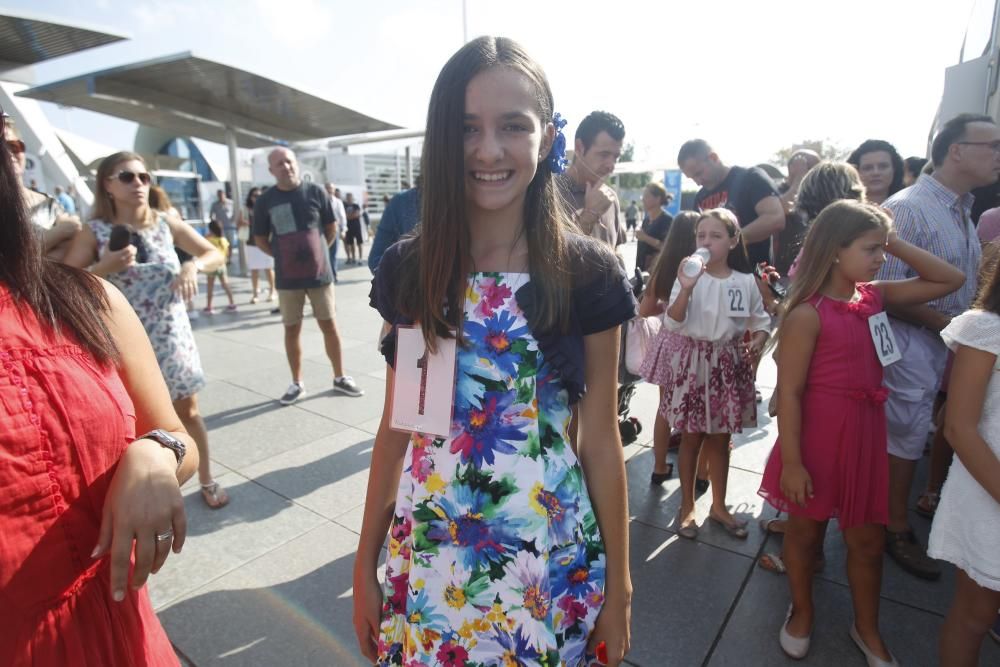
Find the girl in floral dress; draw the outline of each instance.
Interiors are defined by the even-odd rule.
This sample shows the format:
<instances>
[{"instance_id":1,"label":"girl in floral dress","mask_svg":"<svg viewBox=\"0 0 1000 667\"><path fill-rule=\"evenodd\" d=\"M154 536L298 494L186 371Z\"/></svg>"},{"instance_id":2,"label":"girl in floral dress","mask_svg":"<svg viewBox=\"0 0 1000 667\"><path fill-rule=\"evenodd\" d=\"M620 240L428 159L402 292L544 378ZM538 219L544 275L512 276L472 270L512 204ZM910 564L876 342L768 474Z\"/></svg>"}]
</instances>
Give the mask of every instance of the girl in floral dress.
<instances>
[{"instance_id":1,"label":"girl in floral dress","mask_svg":"<svg viewBox=\"0 0 1000 667\"><path fill-rule=\"evenodd\" d=\"M696 244L710 252L710 257L695 276L686 276L684 261L678 269L664 318L664 327L675 335L662 337L644 364L648 376L665 389L659 410L665 420L682 432L679 462L682 499L678 520L678 535L694 540L699 532L695 522L695 480L699 445L708 462L713 500L709 518L739 540L747 538L746 523L732 516L725 503L729 463L728 447L732 432L741 432L743 425L757 425L751 356L758 356L768 337L770 322L752 274L736 216L724 208L703 212L696 226ZM747 330L753 335L748 350L743 341Z\"/></svg>"},{"instance_id":2,"label":"girl in floral dress","mask_svg":"<svg viewBox=\"0 0 1000 667\"><path fill-rule=\"evenodd\" d=\"M386 405L373 452L363 525L354 572L355 626L362 654L381 665L584 665L599 657L616 666L628 650L631 589L628 567L628 521L624 468L615 414L618 331L636 310L625 276L609 248L571 231L555 193L553 175L562 169L564 139L557 131L549 86L540 68L510 39L485 37L466 44L444 67L432 92L424 154L423 223L416 236L389 248L373 280L372 302L391 328L381 347L387 359ZM391 431L390 400L398 325L418 323L429 352L453 332L458 341L452 418L449 437ZM375 572L386 534L390 537L384 594ZM569 425L574 403L579 411L578 458L569 440Z\"/></svg>"}]
</instances>

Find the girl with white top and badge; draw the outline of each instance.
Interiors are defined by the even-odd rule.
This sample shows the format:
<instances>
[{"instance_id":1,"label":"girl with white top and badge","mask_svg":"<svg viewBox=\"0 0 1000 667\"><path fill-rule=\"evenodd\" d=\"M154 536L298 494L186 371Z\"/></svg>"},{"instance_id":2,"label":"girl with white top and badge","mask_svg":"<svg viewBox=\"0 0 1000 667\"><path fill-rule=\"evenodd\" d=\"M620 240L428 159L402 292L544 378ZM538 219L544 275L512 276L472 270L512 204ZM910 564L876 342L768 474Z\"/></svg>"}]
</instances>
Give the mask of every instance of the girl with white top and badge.
<instances>
[{"instance_id":1,"label":"girl with white top and badge","mask_svg":"<svg viewBox=\"0 0 1000 667\"><path fill-rule=\"evenodd\" d=\"M847 545L847 573L853 601L854 622L848 632L870 666L897 665L881 637L878 621L885 529L888 519L889 464L885 404L888 392L883 386L883 367L901 359L884 308L931 301L956 290L964 283L965 274L948 263L896 237L887 214L873 205L842 199L827 206L815 220L806 237L799 270L784 304L778 328L778 438L764 471L759 495L789 516L782 548L792 598L778 638L782 649L790 658L801 659L808 653L814 618L812 587L818 549L829 519L836 518ZM912 267L919 277L898 281L873 281L889 252Z\"/></svg>"},{"instance_id":2,"label":"girl with white top and badge","mask_svg":"<svg viewBox=\"0 0 1000 667\"><path fill-rule=\"evenodd\" d=\"M745 245L735 215L726 209L713 209L702 214L695 229L698 253L681 263L670 297L664 325L679 334L658 351L663 365L675 376L668 379L659 411L682 435L679 457L682 502L678 519L679 535L688 539L696 538L694 483L699 443L708 459L712 496L709 519L740 540L747 537L746 522L732 517L725 503L728 472L728 446L731 434L742 431L743 426L756 426L756 407L752 363L760 354L769 336L770 320L753 276ZM748 330L751 334L749 346L743 341Z\"/></svg>"}]
</instances>

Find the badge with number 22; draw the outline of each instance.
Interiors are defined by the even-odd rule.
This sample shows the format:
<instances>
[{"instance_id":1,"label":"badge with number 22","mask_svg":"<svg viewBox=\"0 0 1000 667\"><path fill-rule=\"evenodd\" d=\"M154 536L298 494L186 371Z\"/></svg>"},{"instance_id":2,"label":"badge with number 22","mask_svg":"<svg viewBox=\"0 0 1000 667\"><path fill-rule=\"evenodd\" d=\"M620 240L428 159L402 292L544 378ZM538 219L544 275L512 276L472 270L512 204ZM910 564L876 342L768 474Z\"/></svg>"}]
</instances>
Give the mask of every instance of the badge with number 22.
<instances>
[{"instance_id":1,"label":"badge with number 22","mask_svg":"<svg viewBox=\"0 0 1000 667\"><path fill-rule=\"evenodd\" d=\"M397 332L396 359L392 392L391 415L391 427L396 430L421 433L445 437L450 435L454 400L456 361L456 342L455 338L437 339L437 351L432 354L426 346L421 328L399 326Z\"/></svg>"},{"instance_id":2,"label":"badge with number 22","mask_svg":"<svg viewBox=\"0 0 1000 667\"><path fill-rule=\"evenodd\" d=\"M725 283L723 291L724 299L725 315L729 317L749 317L749 299L743 286L735 283Z\"/></svg>"},{"instance_id":3,"label":"badge with number 22","mask_svg":"<svg viewBox=\"0 0 1000 667\"><path fill-rule=\"evenodd\" d=\"M880 362L884 367L900 360L902 356L900 352L890 324L885 312L881 312L869 317L868 322L874 346Z\"/></svg>"}]
</instances>

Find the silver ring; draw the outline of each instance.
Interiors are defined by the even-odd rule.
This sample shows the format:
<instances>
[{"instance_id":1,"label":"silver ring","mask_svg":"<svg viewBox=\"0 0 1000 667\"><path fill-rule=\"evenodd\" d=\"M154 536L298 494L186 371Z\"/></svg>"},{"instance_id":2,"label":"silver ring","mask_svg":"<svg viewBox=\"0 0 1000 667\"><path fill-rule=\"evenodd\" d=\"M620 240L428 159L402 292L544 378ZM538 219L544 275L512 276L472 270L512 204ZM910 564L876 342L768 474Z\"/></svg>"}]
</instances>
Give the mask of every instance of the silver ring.
<instances>
[{"instance_id":1,"label":"silver ring","mask_svg":"<svg viewBox=\"0 0 1000 667\"><path fill-rule=\"evenodd\" d=\"M173 537L174 533L172 529L168 529L162 533L157 533L155 536L157 542L161 542L169 540Z\"/></svg>"}]
</instances>

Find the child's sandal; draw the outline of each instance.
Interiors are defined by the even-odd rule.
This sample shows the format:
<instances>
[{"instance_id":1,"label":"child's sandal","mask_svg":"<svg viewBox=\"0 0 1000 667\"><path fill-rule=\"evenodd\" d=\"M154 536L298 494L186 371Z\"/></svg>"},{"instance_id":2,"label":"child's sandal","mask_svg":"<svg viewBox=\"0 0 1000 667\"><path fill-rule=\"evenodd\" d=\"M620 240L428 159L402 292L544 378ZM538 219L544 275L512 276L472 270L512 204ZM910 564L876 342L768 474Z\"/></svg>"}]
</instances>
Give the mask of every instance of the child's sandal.
<instances>
[{"instance_id":1,"label":"child's sandal","mask_svg":"<svg viewBox=\"0 0 1000 667\"><path fill-rule=\"evenodd\" d=\"M213 479L209 484L200 484L200 490L204 501L210 509L220 509L229 503L229 496L221 486Z\"/></svg>"}]
</instances>

